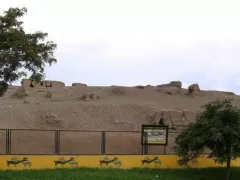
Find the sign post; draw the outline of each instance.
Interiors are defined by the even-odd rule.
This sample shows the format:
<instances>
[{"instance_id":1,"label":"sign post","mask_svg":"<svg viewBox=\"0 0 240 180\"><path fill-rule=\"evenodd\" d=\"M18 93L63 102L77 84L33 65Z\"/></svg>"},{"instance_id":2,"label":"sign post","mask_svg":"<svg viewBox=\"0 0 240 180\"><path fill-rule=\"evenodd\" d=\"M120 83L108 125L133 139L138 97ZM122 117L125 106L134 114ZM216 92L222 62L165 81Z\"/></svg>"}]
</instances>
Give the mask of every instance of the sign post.
<instances>
[{"instance_id":1,"label":"sign post","mask_svg":"<svg viewBox=\"0 0 240 180\"><path fill-rule=\"evenodd\" d=\"M141 145L143 146L154 145L159 145L166 146L168 143L168 126L162 125L142 125Z\"/></svg>"}]
</instances>

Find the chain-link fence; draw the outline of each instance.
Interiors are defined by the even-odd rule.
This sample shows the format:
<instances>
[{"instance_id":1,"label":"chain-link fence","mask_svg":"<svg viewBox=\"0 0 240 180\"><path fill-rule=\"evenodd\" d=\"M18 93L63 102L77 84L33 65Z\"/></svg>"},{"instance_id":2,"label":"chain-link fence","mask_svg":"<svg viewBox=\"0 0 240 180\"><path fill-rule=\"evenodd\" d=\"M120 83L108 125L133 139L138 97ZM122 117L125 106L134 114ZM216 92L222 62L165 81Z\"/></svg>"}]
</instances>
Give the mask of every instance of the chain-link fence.
<instances>
[{"instance_id":1,"label":"chain-link fence","mask_svg":"<svg viewBox=\"0 0 240 180\"><path fill-rule=\"evenodd\" d=\"M68 155L72 154L81 155L99 155L103 154L110 155L118 154L125 155L156 154L174 154L173 148L175 139L179 134L181 132L169 132L168 139L168 146L141 146L141 131L90 131L68 130L39 130L9 129L6 130L0 130L0 154L25 154L44 155L42 154L51 155L55 154Z\"/></svg>"},{"instance_id":2,"label":"chain-link fence","mask_svg":"<svg viewBox=\"0 0 240 180\"><path fill-rule=\"evenodd\" d=\"M102 133L100 132L91 132L71 131L60 131L60 143L59 154L87 154L92 155L97 154L101 154L101 137Z\"/></svg>"},{"instance_id":3,"label":"chain-link fence","mask_svg":"<svg viewBox=\"0 0 240 180\"><path fill-rule=\"evenodd\" d=\"M141 132L106 132L106 139L105 137L106 143L106 154L141 154L142 150L141 143Z\"/></svg>"},{"instance_id":4,"label":"chain-link fence","mask_svg":"<svg viewBox=\"0 0 240 180\"><path fill-rule=\"evenodd\" d=\"M39 130L24 130L18 129L20 130L11 130L11 151L10 149L11 154L55 154L55 131Z\"/></svg>"}]
</instances>

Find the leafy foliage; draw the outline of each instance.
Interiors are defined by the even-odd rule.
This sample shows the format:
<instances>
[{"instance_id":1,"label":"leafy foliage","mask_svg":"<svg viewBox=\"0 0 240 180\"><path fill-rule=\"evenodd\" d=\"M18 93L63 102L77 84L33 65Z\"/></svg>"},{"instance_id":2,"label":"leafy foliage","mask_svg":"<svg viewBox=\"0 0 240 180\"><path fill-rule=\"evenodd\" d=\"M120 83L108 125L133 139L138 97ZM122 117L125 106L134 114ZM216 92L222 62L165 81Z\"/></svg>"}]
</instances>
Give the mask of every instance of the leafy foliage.
<instances>
[{"instance_id":1,"label":"leafy foliage","mask_svg":"<svg viewBox=\"0 0 240 180\"><path fill-rule=\"evenodd\" d=\"M22 26L24 22L17 20L28 12L26 8L10 8L6 11L5 11L3 16L0 16L0 80L6 83L10 83L17 80L21 77L27 75L27 70L34 74L39 73L43 73L45 65L47 64L51 65L57 61L54 57L54 50L56 49L57 45L50 41L44 42L45 38L49 35L46 33L39 32L33 33L26 33ZM1 85L0 89L1 93L0 94L4 93L1 89L5 89Z\"/></svg>"},{"instance_id":2,"label":"leafy foliage","mask_svg":"<svg viewBox=\"0 0 240 180\"><path fill-rule=\"evenodd\" d=\"M202 106L203 111L198 113L196 119L196 123L192 123L188 125L186 129L175 139L176 146L174 147L177 154L180 157L178 162L181 166L192 160L197 158L203 154L204 150L208 149L211 153L207 156L212 159L218 163L222 163L227 162L230 167L230 161L234 159L239 156L240 148L240 111L235 105L234 107L230 100L217 100Z\"/></svg>"},{"instance_id":3,"label":"leafy foliage","mask_svg":"<svg viewBox=\"0 0 240 180\"><path fill-rule=\"evenodd\" d=\"M29 79L33 82L33 81L37 83L42 82L40 81L44 80L45 76L43 73L35 73L31 75Z\"/></svg>"},{"instance_id":4,"label":"leafy foliage","mask_svg":"<svg viewBox=\"0 0 240 180\"><path fill-rule=\"evenodd\" d=\"M8 84L6 82L2 81L0 81L0 97L2 97L7 90L8 88Z\"/></svg>"}]
</instances>

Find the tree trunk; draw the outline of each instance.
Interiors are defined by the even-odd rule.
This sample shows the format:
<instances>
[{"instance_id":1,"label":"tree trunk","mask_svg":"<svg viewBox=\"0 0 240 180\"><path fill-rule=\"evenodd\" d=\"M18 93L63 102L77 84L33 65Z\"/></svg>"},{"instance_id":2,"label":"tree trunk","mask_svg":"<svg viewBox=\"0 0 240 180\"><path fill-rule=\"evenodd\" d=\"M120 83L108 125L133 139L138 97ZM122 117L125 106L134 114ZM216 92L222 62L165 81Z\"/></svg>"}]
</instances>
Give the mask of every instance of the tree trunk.
<instances>
[{"instance_id":1,"label":"tree trunk","mask_svg":"<svg viewBox=\"0 0 240 180\"><path fill-rule=\"evenodd\" d=\"M231 166L231 144L232 143L228 142L227 153L227 159L226 174L226 180L231 180L231 168L230 170Z\"/></svg>"},{"instance_id":2,"label":"tree trunk","mask_svg":"<svg viewBox=\"0 0 240 180\"><path fill-rule=\"evenodd\" d=\"M227 162L226 171L226 180L231 180L231 158L230 153L227 158Z\"/></svg>"}]
</instances>

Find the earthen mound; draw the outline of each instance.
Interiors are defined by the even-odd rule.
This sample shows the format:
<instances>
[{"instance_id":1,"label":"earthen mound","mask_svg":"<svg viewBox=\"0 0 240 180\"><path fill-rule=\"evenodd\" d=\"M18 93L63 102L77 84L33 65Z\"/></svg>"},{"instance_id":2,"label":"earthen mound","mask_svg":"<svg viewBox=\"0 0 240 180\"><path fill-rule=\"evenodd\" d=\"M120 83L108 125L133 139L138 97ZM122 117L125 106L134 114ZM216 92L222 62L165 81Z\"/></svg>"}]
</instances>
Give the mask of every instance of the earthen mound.
<instances>
[{"instance_id":1,"label":"earthen mound","mask_svg":"<svg viewBox=\"0 0 240 180\"><path fill-rule=\"evenodd\" d=\"M24 99L23 104L29 104L30 102L26 100L25 101Z\"/></svg>"},{"instance_id":2,"label":"earthen mound","mask_svg":"<svg viewBox=\"0 0 240 180\"><path fill-rule=\"evenodd\" d=\"M87 93L87 87L83 86L72 86L74 87L70 87L57 90L52 90L46 93L45 96L52 99L53 100L57 100L71 97L74 98L78 97L82 97L83 94Z\"/></svg>"},{"instance_id":3,"label":"earthen mound","mask_svg":"<svg viewBox=\"0 0 240 180\"><path fill-rule=\"evenodd\" d=\"M50 98L51 100L52 96L52 92L46 92L45 95L45 97Z\"/></svg>"},{"instance_id":4,"label":"earthen mound","mask_svg":"<svg viewBox=\"0 0 240 180\"><path fill-rule=\"evenodd\" d=\"M232 98L234 105L240 106L240 96L225 92L219 91L208 91L200 90L199 86L195 87L193 84L189 89L180 88L182 84L170 82L169 84L161 85L157 87L152 86L148 86L143 89L134 86L130 87L120 86L105 87L101 86L86 86L81 84L77 84L73 86L59 87L42 87L28 88L27 94L23 86L20 88L15 86L8 88L3 100L0 101L0 127L3 129L48 129L79 130L82 132L68 131L61 131L61 153L66 153L87 154L91 153L98 154L101 149L101 132L85 132L80 130L93 131L111 131L106 133L107 153L113 153L128 154L141 153L141 128L142 124L158 124L160 120L170 128L169 132L169 142L167 147L149 147L149 154L160 153L164 152L168 153L172 152L172 146L176 137L188 123L195 122L196 111L199 111L201 106L213 100L227 98ZM12 153L52 153L54 145L54 131L48 131L30 132L22 131L14 131L11 136L15 148L12 149ZM25 99L12 99L11 95L20 89L24 90L22 98L28 95ZM199 92L204 93L200 96L188 96L184 95L189 91L192 92ZM3 131L0 130L0 142L4 142L6 138ZM0 146L0 153L5 154L5 146ZM112 132L114 131L125 131L120 133ZM45 96L52 99L49 101ZM139 131L137 132L126 132L128 131ZM79 99L84 96L84 100Z\"/></svg>"},{"instance_id":5,"label":"earthen mound","mask_svg":"<svg viewBox=\"0 0 240 180\"><path fill-rule=\"evenodd\" d=\"M171 86L179 88L182 88L182 82L180 81L172 81L168 84Z\"/></svg>"},{"instance_id":6,"label":"earthen mound","mask_svg":"<svg viewBox=\"0 0 240 180\"><path fill-rule=\"evenodd\" d=\"M27 96L29 95L27 93L25 87L20 87L10 96L14 99L22 99L26 97Z\"/></svg>"},{"instance_id":7,"label":"earthen mound","mask_svg":"<svg viewBox=\"0 0 240 180\"><path fill-rule=\"evenodd\" d=\"M139 85L135 87L138 89L144 89L146 87L142 85Z\"/></svg>"},{"instance_id":8,"label":"earthen mound","mask_svg":"<svg viewBox=\"0 0 240 180\"><path fill-rule=\"evenodd\" d=\"M112 93L116 95L122 95L126 92L125 91L124 87L118 86L112 86Z\"/></svg>"},{"instance_id":9,"label":"earthen mound","mask_svg":"<svg viewBox=\"0 0 240 180\"><path fill-rule=\"evenodd\" d=\"M198 84L193 84L188 87L188 92L191 93L199 92L200 90L200 88Z\"/></svg>"},{"instance_id":10,"label":"earthen mound","mask_svg":"<svg viewBox=\"0 0 240 180\"><path fill-rule=\"evenodd\" d=\"M64 123L62 121L58 116L57 114L53 113L48 113L46 114L41 116L42 121L41 124L43 126L48 126L56 129L61 128L65 127L64 126Z\"/></svg>"},{"instance_id":11,"label":"earthen mound","mask_svg":"<svg viewBox=\"0 0 240 180\"><path fill-rule=\"evenodd\" d=\"M182 82L180 81L171 81L170 83L166 84L157 85L157 87L171 87L182 88Z\"/></svg>"},{"instance_id":12,"label":"earthen mound","mask_svg":"<svg viewBox=\"0 0 240 180\"><path fill-rule=\"evenodd\" d=\"M85 87L87 87L87 84L81 83L72 83L72 86Z\"/></svg>"},{"instance_id":13,"label":"earthen mound","mask_svg":"<svg viewBox=\"0 0 240 180\"><path fill-rule=\"evenodd\" d=\"M236 94L233 92L229 92L225 91L224 94L228 95L232 95L231 96Z\"/></svg>"},{"instance_id":14,"label":"earthen mound","mask_svg":"<svg viewBox=\"0 0 240 180\"><path fill-rule=\"evenodd\" d=\"M158 93L162 93L170 95L176 95L181 93L181 90L179 88L175 87L165 86L167 87L157 87L156 90Z\"/></svg>"},{"instance_id":15,"label":"earthen mound","mask_svg":"<svg viewBox=\"0 0 240 180\"><path fill-rule=\"evenodd\" d=\"M96 94L92 93L87 93L85 94L80 98L85 101L96 100L100 98L101 97Z\"/></svg>"}]
</instances>

